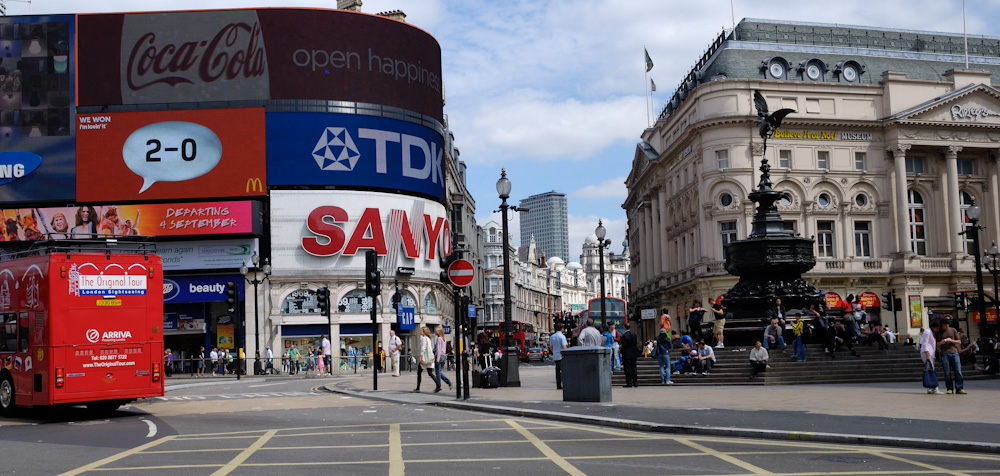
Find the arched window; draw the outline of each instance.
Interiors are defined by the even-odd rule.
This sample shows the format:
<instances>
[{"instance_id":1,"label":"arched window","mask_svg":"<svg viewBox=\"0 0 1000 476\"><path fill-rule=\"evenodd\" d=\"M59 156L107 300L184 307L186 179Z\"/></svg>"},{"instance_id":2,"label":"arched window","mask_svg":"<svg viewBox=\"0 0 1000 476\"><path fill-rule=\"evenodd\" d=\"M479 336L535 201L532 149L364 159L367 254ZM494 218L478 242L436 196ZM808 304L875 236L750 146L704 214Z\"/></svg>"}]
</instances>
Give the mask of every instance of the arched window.
<instances>
[{"instance_id":1,"label":"arched window","mask_svg":"<svg viewBox=\"0 0 1000 476\"><path fill-rule=\"evenodd\" d=\"M338 312L345 313L369 313L371 309L372 301L371 297L366 296L364 289L356 289L348 292L345 296L341 298L338 304ZM380 312L380 307L376 301L376 312Z\"/></svg>"},{"instance_id":2,"label":"arched window","mask_svg":"<svg viewBox=\"0 0 1000 476\"><path fill-rule=\"evenodd\" d=\"M910 238L911 251L918 255L927 256L926 241L925 216L926 211L924 200L920 194L913 190L908 190L908 197L909 235Z\"/></svg>"},{"instance_id":3,"label":"arched window","mask_svg":"<svg viewBox=\"0 0 1000 476\"><path fill-rule=\"evenodd\" d=\"M318 306L318 302L315 291L307 289L299 289L288 295L282 302L281 309L281 313L286 314L320 313Z\"/></svg>"},{"instance_id":4,"label":"arched window","mask_svg":"<svg viewBox=\"0 0 1000 476\"><path fill-rule=\"evenodd\" d=\"M498 241L497 230L494 226L489 229L489 243L497 243Z\"/></svg>"},{"instance_id":5,"label":"arched window","mask_svg":"<svg viewBox=\"0 0 1000 476\"><path fill-rule=\"evenodd\" d=\"M438 313L436 301L433 292L428 292L424 300L424 314L436 314Z\"/></svg>"},{"instance_id":6,"label":"arched window","mask_svg":"<svg viewBox=\"0 0 1000 476\"><path fill-rule=\"evenodd\" d=\"M972 196L965 192L960 192L960 201L961 215L963 219L963 226L967 232L964 236L963 245L964 250L967 254L971 248L973 232L971 231L971 222L968 217L968 210L972 205L974 200Z\"/></svg>"}]
</instances>

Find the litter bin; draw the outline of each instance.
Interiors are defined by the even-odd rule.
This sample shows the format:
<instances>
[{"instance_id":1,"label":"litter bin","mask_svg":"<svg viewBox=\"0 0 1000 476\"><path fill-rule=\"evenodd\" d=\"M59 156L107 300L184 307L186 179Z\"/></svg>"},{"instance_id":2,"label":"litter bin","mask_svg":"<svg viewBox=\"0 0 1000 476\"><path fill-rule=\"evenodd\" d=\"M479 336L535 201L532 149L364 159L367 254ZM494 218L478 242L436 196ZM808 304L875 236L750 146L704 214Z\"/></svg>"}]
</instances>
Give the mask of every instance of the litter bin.
<instances>
[{"instance_id":1,"label":"litter bin","mask_svg":"<svg viewBox=\"0 0 1000 476\"><path fill-rule=\"evenodd\" d=\"M563 401L592 402L608 402L612 400L611 389L611 349L606 347L592 346L579 346L562 350Z\"/></svg>"}]
</instances>

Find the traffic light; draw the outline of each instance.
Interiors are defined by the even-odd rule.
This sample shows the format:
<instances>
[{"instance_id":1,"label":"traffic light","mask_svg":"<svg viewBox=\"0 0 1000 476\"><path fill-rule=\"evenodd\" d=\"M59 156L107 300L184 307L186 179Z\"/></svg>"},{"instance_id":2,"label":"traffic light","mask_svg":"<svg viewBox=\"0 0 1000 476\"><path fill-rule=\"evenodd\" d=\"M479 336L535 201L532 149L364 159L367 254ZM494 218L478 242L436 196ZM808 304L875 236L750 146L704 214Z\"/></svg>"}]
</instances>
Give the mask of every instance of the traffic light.
<instances>
[{"instance_id":1,"label":"traffic light","mask_svg":"<svg viewBox=\"0 0 1000 476\"><path fill-rule=\"evenodd\" d=\"M965 294L961 292L956 292L954 296L955 296L955 306L956 310L962 311L966 310Z\"/></svg>"},{"instance_id":2,"label":"traffic light","mask_svg":"<svg viewBox=\"0 0 1000 476\"><path fill-rule=\"evenodd\" d=\"M325 317L330 316L330 293L328 287L322 287L317 290L317 305L320 311L321 316Z\"/></svg>"},{"instance_id":3,"label":"traffic light","mask_svg":"<svg viewBox=\"0 0 1000 476\"><path fill-rule=\"evenodd\" d=\"M381 286L381 274L377 268L377 253L373 250L368 250L366 253L366 296L375 297L380 294Z\"/></svg>"},{"instance_id":4,"label":"traffic light","mask_svg":"<svg viewBox=\"0 0 1000 476\"><path fill-rule=\"evenodd\" d=\"M899 297L894 297L894 311L902 311L903 309L902 299Z\"/></svg>"},{"instance_id":5,"label":"traffic light","mask_svg":"<svg viewBox=\"0 0 1000 476\"><path fill-rule=\"evenodd\" d=\"M238 297L238 288L236 282L230 281L225 283L225 287L224 291L225 297L225 302L227 306L228 312L233 313L236 311L236 305Z\"/></svg>"},{"instance_id":6,"label":"traffic light","mask_svg":"<svg viewBox=\"0 0 1000 476\"><path fill-rule=\"evenodd\" d=\"M882 308L888 311L893 311L893 292L882 292Z\"/></svg>"}]
</instances>

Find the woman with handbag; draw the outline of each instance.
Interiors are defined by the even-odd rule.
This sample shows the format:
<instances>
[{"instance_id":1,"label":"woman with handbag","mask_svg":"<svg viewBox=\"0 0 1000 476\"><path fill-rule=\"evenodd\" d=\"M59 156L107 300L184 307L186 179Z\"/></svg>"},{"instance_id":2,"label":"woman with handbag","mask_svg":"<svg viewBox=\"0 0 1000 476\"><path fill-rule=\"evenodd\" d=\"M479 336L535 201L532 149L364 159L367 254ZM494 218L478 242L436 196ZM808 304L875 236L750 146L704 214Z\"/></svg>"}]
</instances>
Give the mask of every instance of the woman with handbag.
<instances>
[{"instance_id":1,"label":"woman with handbag","mask_svg":"<svg viewBox=\"0 0 1000 476\"><path fill-rule=\"evenodd\" d=\"M439 326L435 332L436 337L434 341L436 377L437 386L434 391L436 393L441 391L441 382L443 381L449 386L449 390L453 389L452 383L443 372L444 367L447 361L447 343L443 328Z\"/></svg>"},{"instance_id":2,"label":"woman with handbag","mask_svg":"<svg viewBox=\"0 0 1000 476\"><path fill-rule=\"evenodd\" d=\"M423 370L426 370L431 379L435 382L436 387L440 388L440 384L436 379L434 371L434 353L430 337L432 332L426 327L421 327L421 335L419 339L419 345L418 362L419 366L417 376L417 386L414 391L416 393L420 392L421 379Z\"/></svg>"}]
</instances>

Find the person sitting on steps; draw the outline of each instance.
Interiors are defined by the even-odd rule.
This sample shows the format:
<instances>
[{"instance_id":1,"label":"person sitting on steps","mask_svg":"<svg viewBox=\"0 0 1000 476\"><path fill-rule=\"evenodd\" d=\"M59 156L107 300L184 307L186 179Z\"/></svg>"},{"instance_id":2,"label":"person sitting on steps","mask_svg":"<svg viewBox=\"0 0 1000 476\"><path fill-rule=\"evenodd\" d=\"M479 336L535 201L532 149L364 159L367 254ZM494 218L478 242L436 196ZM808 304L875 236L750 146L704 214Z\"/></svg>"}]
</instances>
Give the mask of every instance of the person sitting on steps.
<instances>
[{"instance_id":1,"label":"person sitting on steps","mask_svg":"<svg viewBox=\"0 0 1000 476\"><path fill-rule=\"evenodd\" d=\"M843 320L836 320L834 325L830 330L830 335L827 342L827 348L831 358L835 358L836 349L843 345L847 347L851 352L851 354L857 357L861 356L855 351L849 331L845 328Z\"/></svg>"}]
</instances>

